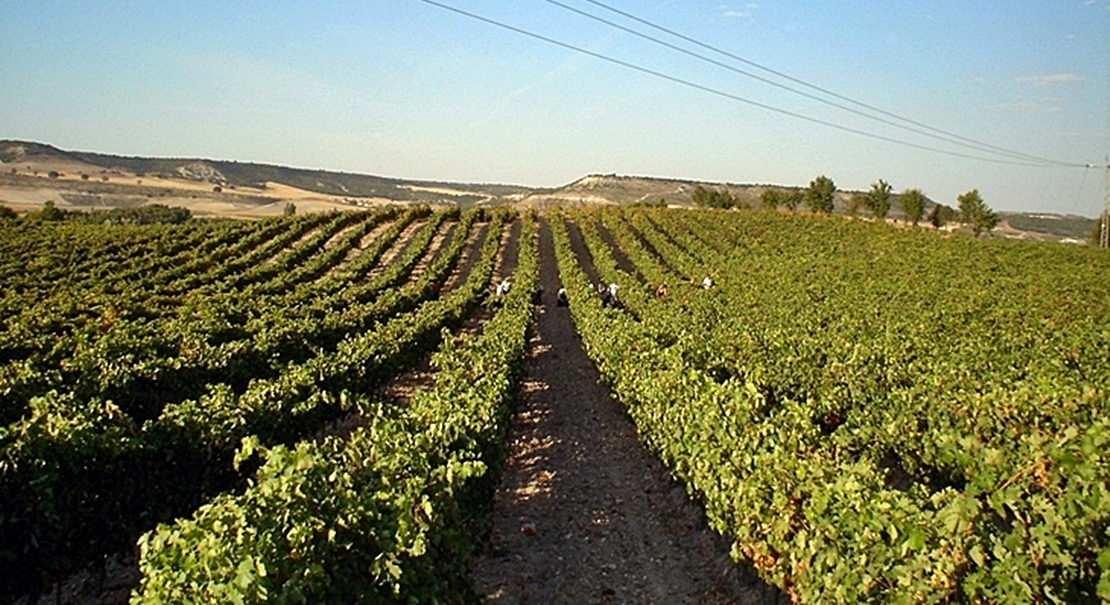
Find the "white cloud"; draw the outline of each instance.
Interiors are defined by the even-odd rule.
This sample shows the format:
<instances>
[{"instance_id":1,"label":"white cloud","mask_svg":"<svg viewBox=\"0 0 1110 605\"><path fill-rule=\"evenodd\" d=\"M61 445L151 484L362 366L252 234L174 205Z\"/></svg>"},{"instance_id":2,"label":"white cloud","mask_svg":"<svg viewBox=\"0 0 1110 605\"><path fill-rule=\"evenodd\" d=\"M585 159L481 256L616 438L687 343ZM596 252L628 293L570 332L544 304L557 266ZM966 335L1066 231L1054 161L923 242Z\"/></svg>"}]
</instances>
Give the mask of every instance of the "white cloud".
<instances>
[{"instance_id":1,"label":"white cloud","mask_svg":"<svg viewBox=\"0 0 1110 605\"><path fill-rule=\"evenodd\" d=\"M719 9L724 17L732 19L750 20L754 17L754 12L760 7L758 3L751 2L741 6L719 5Z\"/></svg>"},{"instance_id":2,"label":"white cloud","mask_svg":"<svg viewBox=\"0 0 1110 605\"><path fill-rule=\"evenodd\" d=\"M1020 101L1001 103L993 103L985 106L989 111L1015 113L1027 115L1039 115L1059 112L1061 109L1058 105L1048 104L1032 100L1024 100Z\"/></svg>"},{"instance_id":3,"label":"white cloud","mask_svg":"<svg viewBox=\"0 0 1110 605\"><path fill-rule=\"evenodd\" d=\"M1061 138L1084 140L1110 140L1110 132L1080 131L1058 131L1054 133L1054 135Z\"/></svg>"},{"instance_id":4,"label":"white cloud","mask_svg":"<svg viewBox=\"0 0 1110 605\"><path fill-rule=\"evenodd\" d=\"M1030 84L1036 86L1048 86L1063 85L1083 82L1085 79L1080 76L1072 73L1059 73L1055 74L1020 76L1014 79L1014 83L1025 84Z\"/></svg>"}]
</instances>

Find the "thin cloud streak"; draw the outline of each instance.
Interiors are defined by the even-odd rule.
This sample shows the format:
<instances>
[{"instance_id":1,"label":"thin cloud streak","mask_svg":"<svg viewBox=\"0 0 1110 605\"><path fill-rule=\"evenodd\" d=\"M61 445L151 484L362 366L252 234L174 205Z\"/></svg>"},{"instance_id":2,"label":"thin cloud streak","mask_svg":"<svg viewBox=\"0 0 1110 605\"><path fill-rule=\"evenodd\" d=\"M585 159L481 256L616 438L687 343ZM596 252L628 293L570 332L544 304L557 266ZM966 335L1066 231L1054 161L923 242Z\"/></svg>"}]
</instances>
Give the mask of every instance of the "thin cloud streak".
<instances>
[{"instance_id":1,"label":"thin cloud streak","mask_svg":"<svg viewBox=\"0 0 1110 605\"><path fill-rule=\"evenodd\" d=\"M1073 73L1056 73L1058 74L1036 75L1031 75L1018 77L1014 79L1014 83L1025 84L1030 84L1036 86L1049 86L1064 85L1084 82L1085 78Z\"/></svg>"},{"instance_id":2,"label":"thin cloud streak","mask_svg":"<svg viewBox=\"0 0 1110 605\"><path fill-rule=\"evenodd\" d=\"M724 17L734 19L751 19L754 15L754 11L759 8L759 3L747 3L740 7L734 7L727 5L718 6L721 12Z\"/></svg>"},{"instance_id":3,"label":"thin cloud streak","mask_svg":"<svg viewBox=\"0 0 1110 605\"><path fill-rule=\"evenodd\" d=\"M1010 112L1028 115L1039 115L1053 113L1057 113L1061 111L1061 107L1054 105L1049 105L1031 100L1024 100L1020 101L1001 103L994 103L986 105L987 110L995 112Z\"/></svg>"}]
</instances>

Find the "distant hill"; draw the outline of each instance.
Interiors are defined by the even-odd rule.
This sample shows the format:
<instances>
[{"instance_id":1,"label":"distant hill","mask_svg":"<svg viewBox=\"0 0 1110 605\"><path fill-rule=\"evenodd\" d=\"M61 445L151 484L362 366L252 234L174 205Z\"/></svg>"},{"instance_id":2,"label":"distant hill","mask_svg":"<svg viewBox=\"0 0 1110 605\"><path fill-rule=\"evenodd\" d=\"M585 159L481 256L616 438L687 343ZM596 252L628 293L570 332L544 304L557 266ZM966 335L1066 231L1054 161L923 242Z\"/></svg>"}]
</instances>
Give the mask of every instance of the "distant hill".
<instances>
[{"instance_id":1,"label":"distant hill","mask_svg":"<svg viewBox=\"0 0 1110 605\"><path fill-rule=\"evenodd\" d=\"M66 151L41 143L6 140L0 142L0 162L15 163L30 159L44 159L81 164L104 171L126 172L139 177L145 176L196 181L223 187L247 187L264 189L267 183L279 183L302 190L335 196L381 198L402 202L441 202L446 198L461 204L487 202L528 193L531 188L496 184L465 184L441 182L404 180L370 175L320 170L312 170L246 162L189 158L157 158L120 156L92 152Z\"/></svg>"},{"instance_id":2,"label":"distant hill","mask_svg":"<svg viewBox=\"0 0 1110 605\"><path fill-rule=\"evenodd\" d=\"M537 191L523 198L519 203L530 206L543 207L554 205L623 204L665 204L671 206L694 206L692 195L696 187L727 191L741 204L753 208L760 207L762 194L770 189L785 193L799 190L798 187L768 184L745 184L710 182L637 176L604 175L594 174L582 178L572 183L556 189ZM836 191L834 204L836 211L845 213L853 191ZM892 207L891 214L899 218L899 211ZM930 209L935 203L928 200L925 208Z\"/></svg>"},{"instance_id":3,"label":"distant hill","mask_svg":"<svg viewBox=\"0 0 1110 605\"><path fill-rule=\"evenodd\" d=\"M611 205L656 202L663 199L667 205L692 206L691 192L699 185L712 185L712 184L681 180L645 177L611 175L589 175L571 183L558 188L535 191L519 200L518 205L537 208L556 206Z\"/></svg>"},{"instance_id":4,"label":"distant hill","mask_svg":"<svg viewBox=\"0 0 1110 605\"><path fill-rule=\"evenodd\" d=\"M763 192L771 188L787 194L801 188L769 184L751 184L719 183L649 177L593 174L556 189L537 190L523 197L517 204L538 209L561 206L638 204L664 204L668 206L693 207L692 193L699 186L711 189L726 190L739 202L758 209ZM1048 213L1028 213L1000 212L1000 224L992 236L1016 239L1051 240L1079 242L1087 241L1097 221L1086 217ZM863 192L838 190L835 194L834 212L848 214L849 201L854 194ZM888 220L905 221L906 217L899 205L898 194L893 194ZM938 203L926 197L925 206L926 217ZM868 216L866 209L858 209L859 216Z\"/></svg>"},{"instance_id":5,"label":"distant hill","mask_svg":"<svg viewBox=\"0 0 1110 605\"><path fill-rule=\"evenodd\" d=\"M1000 212L1001 221L1010 228L1021 233L1038 234L1076 242L1084 242L1089 240L1098 222L1096 219L1074 215L1047 213L1022 213Z\"/></svg>"},{"instance_id":6,"label":"distant hill","mask_svg":"<svg viewBox=\"0 0 1110 605\"><path fill-rule=\"evenodd\" d=\"M280 210L277 206L291 200L312 210L396 203L511 205L539 209L561 206L645 204L693 207L692 193L698 186L727 191L740 203L759 208L762 193L770 188L789 193L802 187L767 184L738 184L610 174L591 174L558 188L538 188L515 185L417 181L363 174L295 168L247 162L193 158L149 158L63 150L47 144L12 140L0 140L0 161L7 166L0 172L0 184L26 188L52 174L69 173L68 177L50 181L49 193L80 206L142 203L146 200L177 202L184 198L179 187L189 186L187 201L205 197L206 202L269 208L262 215ZM1095 219L1046 213L1000 213L1002 221L995 234L1003 237L1086 241L1094 225ZM847 213L853 191L836 191L835 212ZM904 219L895 197L888 218L896 220ZM319 197L312 206L304 197L306 191ZM41 203L35 196L25 197L26 204ZM302 193L294 198L283 186ZM926 212L937 204L927 199Z\"/></svg>"}]
</instances>

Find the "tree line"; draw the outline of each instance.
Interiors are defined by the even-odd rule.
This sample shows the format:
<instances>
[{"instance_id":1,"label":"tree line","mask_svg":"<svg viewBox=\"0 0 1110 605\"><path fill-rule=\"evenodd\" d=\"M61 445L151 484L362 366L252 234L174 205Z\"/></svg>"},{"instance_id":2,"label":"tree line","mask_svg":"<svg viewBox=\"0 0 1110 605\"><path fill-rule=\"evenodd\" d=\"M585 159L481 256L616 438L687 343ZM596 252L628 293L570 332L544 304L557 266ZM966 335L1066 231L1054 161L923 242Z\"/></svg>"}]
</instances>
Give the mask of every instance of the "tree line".
<instances>
[{"instance_id":1,"label":"tree line","mask_svg":"<svg viewBox=\"0 0 1110 605\"><path fill-rule=\"evenodd\" d=\"M935 229L956 220L968 226L976 237L995 228L1001 219L985 202L976 188L957 197L958 211L946 205L934 203L926 217L928 198L920 189L912 188L895 194L891 185L882 178L871 184L870 191L854 193L847 202L847 214L854 217L864 208L876 219L884 221L896 202L910 223L916 226L925 218ZM835 182L827 175L819 175L812 180L806 188L779 189L767 188L760 195L760 207L773 211L784 208L794 213L804 203L810 212L829 215L834 211L836 192ZM696 206L722 209L747 208L748 204L726 189L713 189L698 185L692 193L692 201Z\"/></svg>"},{"instance_id":2,"label":"tree line","mask_svg":"<svg viewBox=\"0 0 1110 605\"><path fill-rule=\"evenodd\" d=\"M73 222L91 224L182 224L192 219L192 212L188 208L155 204L133 207L86 211L76 210L65 210L57 207L53 201L46 201L40 211L25 213L23 220L34 220L52 222ZM7 206L0 206L0 220L15 220L21 218L16 212Z\"/></svg>"}]
</instances>

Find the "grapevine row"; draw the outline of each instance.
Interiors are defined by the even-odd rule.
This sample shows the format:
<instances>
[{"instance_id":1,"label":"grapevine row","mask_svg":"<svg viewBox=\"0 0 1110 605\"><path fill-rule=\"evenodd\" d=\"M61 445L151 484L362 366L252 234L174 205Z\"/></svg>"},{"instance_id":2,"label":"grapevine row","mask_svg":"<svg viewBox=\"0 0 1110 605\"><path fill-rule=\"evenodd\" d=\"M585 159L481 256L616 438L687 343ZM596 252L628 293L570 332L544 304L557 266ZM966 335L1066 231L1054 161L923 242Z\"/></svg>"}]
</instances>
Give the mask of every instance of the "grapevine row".
<instances>
[{"instance_id":1,"label":"grapevine row","mask_svg":"<svg viewBox=\"0 0 1110 605\"><path fill-rule=\"evenodd\" d=\"M243 495L220 497L190 518L145 535L141 541L143 581L134 603L178 602L183 600L249 602L268 600L308 602L453 601L469 596L465 563L478 535L474 519L492 487L490 475L500 456L511 396L516 387L532 314L529 296L536 277L532 223L526 224L515 281L518 285L477 337L447 339L433 361L438 370L434 386L416 396L408 408L394 408L360 397L357 405L366 422L346 437L264 450L265 464ZM474 301L479 291L470 286L457 294ZM249 455L259 445L247 439L239 456Z\"/></svg>"},{"instance_id":2,"label":"grapevine row","mask_svg":"<svg viewBox=\"0 0 1110 605\"><path fill-rule=\"evenodd\" d=\"M604 310L580 288L571 289L575 318L589 350L652 446L704 502L714 527L735 541L736 552L801 601L915 600L1072 601L1107 597L1110 470L1098 452L1108 444L1105 315L1097 305L1065 319L1048 303L1027 302L1011 285L1040 269L1028 247L994 251L1022 264L1016 273L995 272L993 291L976 288L972 300L925 272L908 282L872 260L883 247L935 246L937 255L970 254L963 241L947 242L834 219L816 225L782 217L668 214L652 216L685 251L716 271L719 285L710 291L658 300L634 295L623 300L631 313ZM593 216L575 215L600 276L635 294L643 288L622 272L592 229ZM947 300L963 318L962 330L932 330L924 301ZM1050 282L1069 282L1065 297L1107 296L1083 282L1053 274L1038 276L1042 296L1057 297ZM1011 320L1014 305L1055 324L1051 333L1025 319L1028 335L995 322ZM566 283L583 283L563 232L560 261ZM1051 251L1066 262L1092 262L1086 251ZM907 305L922 319L907 323L887 309ZM649 275L651 262L630 245L624 250ZM691 236L694 227L706 236L731 243L716 247ZM831 244L833 255L815 247L806 230ZM1092 268L1075 265L1079 280Z\"/></svg>"},{"instance_id":3,"label":"grapevine row","mask_svg":"<svg viewBox=\"0 0 1110 605\"><path fill-rule=\"evenodd\" d=\"M267 371L248 362L256 356L248 356L242 370L244 378L255 378L240 392L213 379L200 397L176 403L154 400L158 411L143 414L125 413L114 402L69 392L53 392L30 400L30 415L4 432L0 476L4 492L19 496L5 503L0 549L21 555L3 575L13 581L25 581L25 569L45 573L68 566L66 555L78 560L123 546L136 529L191 509L213 493L228 489L239 479L230 469L231 452L243 437L257 434L265 444L293 442L348 406L343 389L360 392L384 381L437 341L440 329L458 321L469 304L463 298L431 299L457 260L467 236L465 227L416 283L399 291L391 289L376 301L351 310L331 323L306 321L274 325L275 335L242 341L247 347L278 347L303 337L330 339L333 344L298 363L272 366L280 372L265 380ZM488 231L482 259L469 278L486 283L505 216L497 215ZM104 525L88 525L87 518L105 518ZM120 393L144 393L133 385ZM423 246L413 246L413 256L424 254ZM362 333L377 321L383 322L375 329Z\"/></svg>"}]
</instances>

